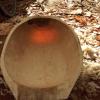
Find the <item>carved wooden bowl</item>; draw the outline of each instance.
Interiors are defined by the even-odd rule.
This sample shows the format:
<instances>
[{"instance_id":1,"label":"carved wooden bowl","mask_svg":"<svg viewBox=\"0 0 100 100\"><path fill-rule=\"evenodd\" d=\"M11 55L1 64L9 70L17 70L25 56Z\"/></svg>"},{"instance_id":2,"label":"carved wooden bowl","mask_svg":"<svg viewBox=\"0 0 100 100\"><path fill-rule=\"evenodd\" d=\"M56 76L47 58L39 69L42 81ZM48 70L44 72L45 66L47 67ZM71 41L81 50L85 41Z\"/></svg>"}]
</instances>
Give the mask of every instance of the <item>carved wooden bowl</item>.
<instances>
[{"instance_id":1,"label":"carved wooden bowl","mask_svg":"<svg viewBox=\"0 0 100 100\"><path fill-rule=\"evenodd\" d=\"M67 98L75 83L80 73L80 69L82 65L82 54L79 42L77 37L73 30L66 24L60 20L56 18L52 17L36 16L37 17L28 18L22 21L21 23L14 27L8 36L4 45L3 50L1 56L1 68L6 81L16 98L16 99L21 100L27 100L23 97L27 97L29 100L29 95L31 95L31 98L38 100L39 97L45 99L52 100L49 98L56 99L60 99Z\"/></svg>"}]
</instances>

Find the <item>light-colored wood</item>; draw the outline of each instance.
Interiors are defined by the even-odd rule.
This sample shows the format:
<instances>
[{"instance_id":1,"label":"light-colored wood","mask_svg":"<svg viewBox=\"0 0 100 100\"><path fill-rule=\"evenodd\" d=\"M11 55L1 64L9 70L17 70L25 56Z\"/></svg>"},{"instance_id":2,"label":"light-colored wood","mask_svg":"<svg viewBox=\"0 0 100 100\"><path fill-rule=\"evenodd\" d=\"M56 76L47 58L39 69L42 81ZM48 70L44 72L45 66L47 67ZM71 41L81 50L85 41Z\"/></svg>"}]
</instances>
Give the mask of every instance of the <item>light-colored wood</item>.
<instances>
[{"instance_id":1,"label":"light-colored wood","mask_svg":"<svg viewBox=\"0 0 100 100\"><path fill-rule=\"evenodd\" d=\"M58 100L57 97L57 88L56 87L52 88L48 89L50 88L46 89L33 89L21 86L19 86L19 93L20 91L18 98L18 100Z\"/></svg>"},{"instance_id":2,"label":"light-colored wood","mask_svg":"<svg viewBox=\"0 0 100 100\"><path fill-rule=\"evenodd\" d=\"M82 54L80 46L78 39L75 34L70 27L63 22L56 18L52 17L51 17L38 16L26 19L18 25L11 31L6 40L1 56L1 68L6 81L8 84L14 95L16 99L17 100L25 100L26 97L29 100L40 100L40 98L42 98L41 100L47 99L48 100L55 100L67 98L75 83L80 73L80 69L82 65ZM57 33L57 39L56 39L52 42L45 44L40 44L37 42L31 41L32 37L31 33L34 35L37 28L38 27L42 28L47 27L49 32L54 29ZM30 95L32 95L32 98L30 98ZM48 33L51 34L53 33ZM51 93L52 90L52 95Z\"/></svg>"}]
</instances>

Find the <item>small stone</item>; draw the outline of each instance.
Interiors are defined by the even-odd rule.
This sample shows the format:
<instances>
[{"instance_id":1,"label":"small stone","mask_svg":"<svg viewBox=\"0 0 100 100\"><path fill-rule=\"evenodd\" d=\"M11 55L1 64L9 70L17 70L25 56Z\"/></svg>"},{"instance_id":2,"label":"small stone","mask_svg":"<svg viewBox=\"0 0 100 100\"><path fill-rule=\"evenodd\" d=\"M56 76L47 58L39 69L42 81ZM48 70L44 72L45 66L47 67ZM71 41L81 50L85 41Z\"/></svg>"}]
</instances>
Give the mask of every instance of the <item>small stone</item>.
<instances>
[{"instance_id":1,"label":"small stone","mask_svg":"<svg viewBox=\"0 0 100 100\"><path fill-rule=\"evenodd\" d=\"M89 11L87 12L86 12L85 16L89 17L93 14Z\"/></svg>"},{"instance_id":2,"label":"small stone","mask_svg":"<svg viewBox=\"0 0 100 100\"><path fill-rule=\"evenodd\" d=\"M74 14L82 14L82 9L76 9L78 10L73 10L69 13Z\"/></svg>"}]
</instances>

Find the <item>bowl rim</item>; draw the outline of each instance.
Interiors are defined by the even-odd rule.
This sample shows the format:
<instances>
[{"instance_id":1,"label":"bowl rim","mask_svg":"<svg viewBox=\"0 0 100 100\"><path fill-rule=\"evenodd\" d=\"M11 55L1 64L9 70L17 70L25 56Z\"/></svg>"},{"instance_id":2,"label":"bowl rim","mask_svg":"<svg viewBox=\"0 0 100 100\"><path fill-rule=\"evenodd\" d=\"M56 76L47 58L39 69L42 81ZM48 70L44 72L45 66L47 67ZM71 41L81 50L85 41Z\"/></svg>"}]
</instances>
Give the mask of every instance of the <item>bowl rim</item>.
<instances>
[{"instance_id":1,"label":"bowl rim","mask_svg":"<svg viewBox=\"0 0 100 100\"><path fill-rule=\"evenodd\" d=\"M0 61L1 67L2 72L6 71L8 75L12 80L13 82L17 84L17 82L12 78L7 69L5 65L4 59L5 55L5 51L8 43L10 39L10 38L14 32L15 31L17 31L15 30L23 24L34 19L43 18L43 19L47 19L48 18L52 20L52 19L60 22L65 25L70 29L73 34L73 36L77 43L77 45L79 49L80 63L80 71L81 69L83 65L82 62L83 64L83 58L82 54L83 56L82 51L79 40L76 34L72 28L70 28L72 27L66 24L68 23L66 23L59 18L54 16L32 16L30 17L24 18L22 21L14 26L9 33L6 39L1 53L1 57ZM80 72L77 74L79 74L78 77L80 74Z\"/></svg>"}]
</instances>

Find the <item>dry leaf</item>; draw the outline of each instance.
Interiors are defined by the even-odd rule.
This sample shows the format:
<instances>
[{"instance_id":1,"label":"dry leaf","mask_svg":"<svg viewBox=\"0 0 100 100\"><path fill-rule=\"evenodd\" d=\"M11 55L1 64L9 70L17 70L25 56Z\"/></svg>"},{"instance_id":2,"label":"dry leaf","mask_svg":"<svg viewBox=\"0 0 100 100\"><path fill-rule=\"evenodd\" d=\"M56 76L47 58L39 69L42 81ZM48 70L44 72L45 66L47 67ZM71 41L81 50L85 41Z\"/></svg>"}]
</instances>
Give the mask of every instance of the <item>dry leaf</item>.
<instances>
[{"instance_id":1,"label":"dry leaf","mask_svg":"<svg viewBox=\"0 0 100 100\"><path fill-rule=\"evenodd\" d=\"M93 31L100 32L100 26L99 28L97 28Z\"/></svg>"},{"instance_id":2,"label":"dry leaf","mask_svg":"<svg viewBox=\"0 0 100 100\"><path fill-rule=\"evenodd\" d=\"M75 16L75 20L82 24L83 25L87 25L87 18L83 16Z\"/></svg>"},{"instance_id":3,"label":"dry leaf","mask_svg":"<svg viewBox=\"0 0 100 100\"><path fill-rule=\"evenodd\" d=\"M100 41L100 34L97 34L96 36L96 40L99 41Z\"/></svg>"},{"instance_id":4,"label":"dry leaf","mask_svg":"<svg viewBox=\"0 0 100 100\"><path fill-rule=\"evenodd\" d=\"M13 24L9 23L0 23L0 35L6 35L10 32L13 27Z\"/></svg>"},{"instance_id":5,"label":"dry leaf","mask_svg":"<svg viewBox=\"0 0 100 100\"><path fill-rule=\"evenodd\" d=\"M97 46L100 46L100 41L97 41Z\"/></svg>"},{"instance_id":6,"label":"dry leaf","mask_svg":"<svg viewBox=\"0 0 100 100\"><path fill-rule=\"evenodd\" d=\"M88 22L91 23L97 23L97 21L96 17L92 16L88 17L87 18Z\"/></svg>"}]
</instances>

